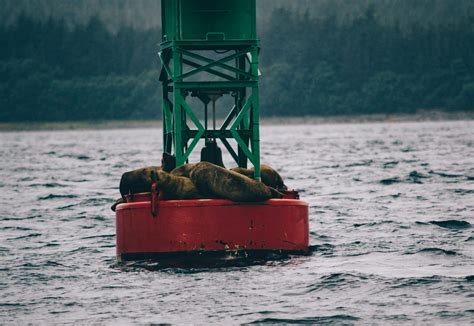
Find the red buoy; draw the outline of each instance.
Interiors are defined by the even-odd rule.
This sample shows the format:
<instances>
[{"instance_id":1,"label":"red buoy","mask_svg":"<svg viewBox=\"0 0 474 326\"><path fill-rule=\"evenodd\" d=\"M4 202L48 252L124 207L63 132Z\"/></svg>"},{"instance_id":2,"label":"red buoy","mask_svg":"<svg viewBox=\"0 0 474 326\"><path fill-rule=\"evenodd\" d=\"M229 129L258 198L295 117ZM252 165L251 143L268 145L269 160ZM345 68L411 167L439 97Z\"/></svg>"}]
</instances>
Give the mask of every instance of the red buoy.
<instances>
[{"instance_id":1,"label":"red buoy","mask_svg":"<svg viewBox=\"0 0 474 326\"><path fill-rule=\"evenodd\" d=\"M149 193L135 195L125 203L118 205L116 211L117 258L121 261L157 258L178 254L233 252L278 251L293 253L305 253L308 249L308 203L297 199L273 199L258 203L244 203L218 199L188 200L154 200Z\"/></svg>"}]
</instances>

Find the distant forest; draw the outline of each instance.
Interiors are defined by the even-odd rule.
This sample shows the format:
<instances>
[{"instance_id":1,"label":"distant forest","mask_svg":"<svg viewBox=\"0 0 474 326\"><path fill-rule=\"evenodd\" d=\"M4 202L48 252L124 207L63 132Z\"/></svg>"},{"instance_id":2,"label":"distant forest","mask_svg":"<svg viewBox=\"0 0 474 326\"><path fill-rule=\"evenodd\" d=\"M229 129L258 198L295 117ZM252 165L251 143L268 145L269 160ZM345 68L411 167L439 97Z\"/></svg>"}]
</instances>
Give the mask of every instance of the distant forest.
<instances>
[{"instance_id":1,"label":"distant forest","mask_svg":"<svg viewBox=\"0 0 474 326\"><path fill-rule=\"evenodd\" d=\"M384 24L377 17L374 7L369 7L360 15L343 24L333 15L316 18L307 12L288 7L283 7L272 10L260 36L262 40L261 65L261 103L263 116L329 115L413 112L419 109L474 110L474 18L470 18L439 25L413 24L400 27L398 23ZM38 20L21 14L14 23L0 26L0 121L53 121L119 119L156 119L161 117L159 82L158 44L161 38L160 26L144 28L130 26L111 29L98 17L93 17L85 24L70 25L64 20L57 18Z\"/></svg>"}]
</instances>

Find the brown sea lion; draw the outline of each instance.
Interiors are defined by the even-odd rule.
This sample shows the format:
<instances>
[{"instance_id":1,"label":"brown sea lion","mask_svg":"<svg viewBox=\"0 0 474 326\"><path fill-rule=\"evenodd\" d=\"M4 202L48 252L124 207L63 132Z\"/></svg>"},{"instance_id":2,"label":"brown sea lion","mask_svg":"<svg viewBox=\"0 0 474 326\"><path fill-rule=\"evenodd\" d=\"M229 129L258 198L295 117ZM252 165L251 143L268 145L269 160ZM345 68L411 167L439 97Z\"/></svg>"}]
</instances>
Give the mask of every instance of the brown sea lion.
<instances>
[{"instance_id":1,"label":"brown sea lion","mask_svg":"<svg viewBox=\"0 0 474 326\"><path fill-rule=\"evenodd\" d=\"M158 171L156 177L157 175L157 183L158 189L163 191L164 199L171 200L175 200L198 199L203 198L196 187L193 183L190 178L181 176L177 176L163 171Z\"/></svg>"},{"instance_id":2,"label":"brown sea lion","mask_svg":"<svg viewBox=\"0 0 474 326\"><path fill-rule=\"evenodd\" d=\"M184 177L189 177L191 171L194 167L197 164L185 164L181 166L174 169L170 172L172 175Z\"/></svg>"},{"instance_id":3,"label":"brown sea lion","mask_svg":"<svg viewBox=\"0 0 474 326\"><path fill-rule=\"evenodd\" d=\"M176 160L174 156L167 153L163 153L162 160L162 167L152 166L134 170L126 172L122 175L119 188L121 193L122 197L130 193L151 192L151 185L153 181L153 173L155 173L162 170L168 172L176 168Z\"/></svg>"},{"instance_id":4,"label":"brown sea lion","mask_svg":"<svg viewBox=\"0 0 474 326\"><path fill-rule=\"evenodd\" d=\"M201 194L214 198L223 198L235 201L248 202L252 202L265 201L272 198L272 192L269 187L262 183L254 180L236 172L228 170L208 162L200 162L194 166L190 173L190 178Z\"/></svg>"},{"instance_id":5,"label":"brown sea lion","mask_svg":"<svg viewBox=\"0 0 474 326\"><path fill-rule=\"evenodd\" d=\"M156 172L161 171L161 167L152 166L126 172L122 175L119 188L121 193L122 197L130 193L150 192L153 179L153 173L158 173Z\"/></svg>"},{"instance_id":6,"label":"brown sea lion","mask_svg":"<svg viewBox=\"0 0 474 326\"><path fill-rule=\"evenodd\" d=\"M268 186L273 188L277 190L284 190L288 189L279 173L274 170L274 169L267 165L261 165L261 181ZM246 176L250 178L254 178L254 168L248 169L238 167L236 168L232 168L231 170Z\"/></svg>"}]
</instances>

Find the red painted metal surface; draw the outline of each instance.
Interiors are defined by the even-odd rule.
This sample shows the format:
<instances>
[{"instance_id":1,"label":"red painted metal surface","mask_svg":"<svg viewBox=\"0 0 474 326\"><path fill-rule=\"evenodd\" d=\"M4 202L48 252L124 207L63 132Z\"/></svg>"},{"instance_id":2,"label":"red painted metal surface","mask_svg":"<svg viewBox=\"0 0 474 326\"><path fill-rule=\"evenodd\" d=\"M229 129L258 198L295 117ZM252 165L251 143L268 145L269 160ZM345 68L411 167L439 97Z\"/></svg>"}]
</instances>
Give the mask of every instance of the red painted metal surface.
<instances>
[{"instance_id":1,"label":"red painted metal surface","mask_svg":"<svg viewBox=\"0 0 474 326\"><path fill-rule=\"evenodd\" d=\"M308 204L303 201L295 199L274 199L259 203L241 203L219 199L167 201L157 200L152 208L150 194L134 195L132 202L117 205L116 214L117 255L120 259L123 255L137 253L166 253L212 251L257 250L307 251L308 247ZM156 214L154 218L152 212Z\"/></svg>"}]
</instances>

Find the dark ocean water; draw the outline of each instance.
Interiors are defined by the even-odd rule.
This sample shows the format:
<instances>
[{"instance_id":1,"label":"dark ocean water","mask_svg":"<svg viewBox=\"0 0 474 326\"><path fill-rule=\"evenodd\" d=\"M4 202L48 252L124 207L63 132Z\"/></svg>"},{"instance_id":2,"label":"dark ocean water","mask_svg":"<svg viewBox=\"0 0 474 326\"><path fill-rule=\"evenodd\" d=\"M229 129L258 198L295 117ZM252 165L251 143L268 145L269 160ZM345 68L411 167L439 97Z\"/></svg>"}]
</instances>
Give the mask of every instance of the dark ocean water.
<instances>
[{"instance_id":1,"label":"dark ocean water","mask_svg":"<svg viewBox=\"0 0 474 326\"><path fill-rule=\"evenodd\" d=\"M209 324L267 322L333 324L466 324L474 321L474 121L457 122L268 126L262 128L262 160L280 171L289 186L298 189L302 198L310 203L310 240L313 254L248 266L211 269L164 269L152 271L143 268L121 266L116 264L114 215L109 207L118 196L117 189L121 174L127 170L160 163L161 139L160 130L133 130L22 132L0 132L0 323L154 323Z\"/></svg>"}]
</instances>

